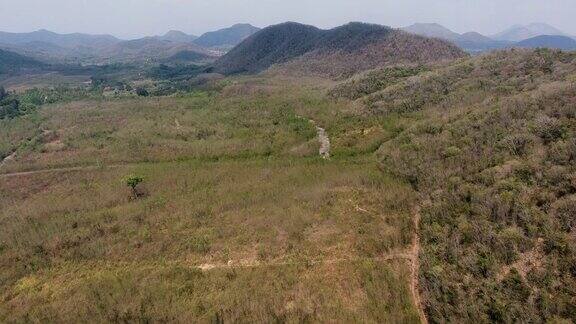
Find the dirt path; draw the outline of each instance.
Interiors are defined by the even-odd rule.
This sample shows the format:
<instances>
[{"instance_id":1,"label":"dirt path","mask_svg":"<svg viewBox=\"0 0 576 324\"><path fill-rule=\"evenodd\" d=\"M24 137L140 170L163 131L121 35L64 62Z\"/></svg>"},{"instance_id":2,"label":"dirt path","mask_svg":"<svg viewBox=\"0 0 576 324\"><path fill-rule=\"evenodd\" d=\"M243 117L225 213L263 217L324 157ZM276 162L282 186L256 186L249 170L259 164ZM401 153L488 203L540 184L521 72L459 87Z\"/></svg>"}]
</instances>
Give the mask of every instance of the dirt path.
<instances>
[{"instance_id":1,"label":"dirt path","mask_svg":"<svg viewBox=\"0 0 576 324\"><path fill-rule=\"evenodd\" d=\"M316 126L317 131L320 144L320 148L319 153L322 158L326 159L330 159L330 140L324 128L322 128L318 126Z\"/></svg>"},{"instance_id":2,"label":"dirt path","mask_svg":"<svg viewBox=\"0 0 576 324\"><path fill-rule=\"evenodd\" d=\"M319 143L320 143L319 155L323 158L326 159L330 159L330 153L331 145L330 140L327 133L325 129L317 125L317 124L314 120L305 118L305 117L297 115L298 118L306 119L313 125L314 125L317 131Z\"/></svg>"},{"instance_id":3,"label":"dirt path","mask_svg":"<svg viewBox=\"0 0 576 324\"><path fill-rule=\"evenodd\" d=\"M207 263L195 266L194 267L200 270L205 271L224 269L252 268L263 267L273 267L295 265L311 265L330 264L347 263L368 260L382 262L396 260L403 260L409 263L410 271L410 281L409 285L413 300L418 312L421 323L429 324L421 300L419 290L419 268L420 238L419 234L420 230L420 222L421 216L419 206L415 208L413 215L414 231L412 245L408 251L392 253L378 257L372 258L345 258L325 260L317 260L297 262L262 262L255 260L250 260L230 261L227 263ZM369 211L356 207L356 210L369 213Z\"/></svg>"},{"instance_id":4,"label":"dirt path","mask_svg":"<svg viewBox=\"0 0 576 324\"><path fill-rule=\"evenodd\" d=\"M420 210L420 206L415 208L413 220L414 224L414 231L412 243L412 247L410 253L410 264L411 272L410 287L412 295L420 317L421 323L427 324L428 323L422 303L420 296L419 289L419 266L420 238L419 234L420 230L420 221L421 217Z\"/></svg>"},{"instance_id":5,"label":"dirt path","mask_svg":"<svg viewBox=\"0 0 576 324\"><path fill-rule=\"evenodd\" d=\"M372 261L383 262L397 260L411 261L411 254L404 252L397 252L374 258L345 258L324 260L294 261L265 262L261 262L256 260L250 260L230 261L227 263L207 263L195 266L194 267L203 271L206 271L222 269L238 269L247 268L270 267L276 267L296 265L313 265L332 264L356 262L369 260Z\"/></svg>"}]
</instances>

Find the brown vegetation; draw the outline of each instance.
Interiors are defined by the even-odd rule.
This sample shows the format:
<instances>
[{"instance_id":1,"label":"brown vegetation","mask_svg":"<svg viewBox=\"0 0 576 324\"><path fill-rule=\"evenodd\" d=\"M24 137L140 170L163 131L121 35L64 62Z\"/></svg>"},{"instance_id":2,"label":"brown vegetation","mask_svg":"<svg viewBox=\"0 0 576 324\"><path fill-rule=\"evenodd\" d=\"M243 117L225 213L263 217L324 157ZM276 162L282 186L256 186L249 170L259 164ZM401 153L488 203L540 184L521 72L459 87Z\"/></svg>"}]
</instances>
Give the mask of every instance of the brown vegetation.
<instances>
[{"instance_id":1,"label":"brown vegetation","mask_svg":"<svg viewBox=\"0 0 576 324\"><path fill-rule=\"evenodd\" d=\"M316 75L333 78L348 77L355 73L383 66L402 63L421 64L449 60L466 56L464 52L448 42L412 35L383 26L358 23L352 23L329 30L320 30L314 27L293 23L286 23L267 28L252 36L215 63L215 70L225 74L250 73L261 72L276 64L281 64L280 70L284 73L294 75Z\"/></svg>"},{"instance_id":2,"label":"brown vegetation","mask_svg":"<svg viewBox=\"0 0 576 324\"><path fill-rule=\"evenodd\" d=\"M557 319L576 320L575 296L576 288L575 270L576 256L574 193L576 188L573 178L576 171L575 121L576 89L576 55L568 53L539 50L501 52L459 62L451 66L408 79L366 97L364 101L375 114L405 113L419 115L419 121L381 148L382 167L407 180L432 202L422 209L422 290L427 313L431 321L536 322Z\"/></svg>"}]
</instances>

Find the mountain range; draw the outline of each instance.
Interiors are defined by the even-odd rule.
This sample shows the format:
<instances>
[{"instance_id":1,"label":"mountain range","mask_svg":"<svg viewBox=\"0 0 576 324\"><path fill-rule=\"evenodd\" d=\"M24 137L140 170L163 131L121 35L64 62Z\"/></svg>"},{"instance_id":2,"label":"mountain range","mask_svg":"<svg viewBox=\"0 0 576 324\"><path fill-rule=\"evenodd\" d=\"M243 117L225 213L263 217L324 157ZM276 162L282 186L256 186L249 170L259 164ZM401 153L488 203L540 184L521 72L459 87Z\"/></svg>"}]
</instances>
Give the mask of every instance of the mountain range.
<instances>
[{"instance_id":1,"label":"mountain range","mask_svg":"<svg viewBox=\"0 0 576 324\"><path fill-rule=\"evenodd\" d=\"M163 61L175 55L178 59L187 58L192 58L196 61L212 61L225 51L233 47L260 29L248 24L238 24L231 27L207 33L199 37L174 30L160 36L154 36L131 40L122 40L110 35L68 34L59 34L45 30L41 30L28 33L14 33L0 32L0 48L31 57L35 59L55 63L67 63L98 64L120 62L140 62Z\"/></svg>"},{"instance_id":2,"label":"mountain range","mask_svg":"<svg viewBox=\"0 0 576 324\"><path fill-rule=\"evenodd\" d=\"M573 39L569 37L563 32L547 24L541 23L535 23L524 26L520 25L516 25L498 34L489 37L476 32L470 32L462 34L458 34L443 26L435 23L418 23L401 29L407 32L428 37L440 38L452 42L468 52L474 53L483 52L489 50L516 47L547 47L568 50L576 49L572 44Z\"/></svg>"},{"instance_id":3,"label":"mountain range","mask_svg":"<svg viewBox=\"0 0 576 324\"><path fill-rule=\"evenodd\" d=\"M460 34L438 24L418 23L398 30L378 25L353 23L329 30L322 30L315 27L294 23L285 23L266 28L262 30L249 24L240 24L204 34L199 37L174 30L162 35L130 40L122 40L110 35L68 34L59 34L45 30L28 33L14 33L0 32L0 47L3 58L4 70L38 68L43 64L54 65L69 63L85 65L96 65L116 63L209 64L214 62L213 70L225 74L258 72L275 65L290 64L333 77L395 61L419 62L458 57L462 55L451 43L470 53L514 47L525 48L547 47L565 50L576 50L576 41L554 27L540 23L514 26L491 37L475 32ZM6 68L6 62L22 62L12 68Z\"/></svg>"}]
</instances>

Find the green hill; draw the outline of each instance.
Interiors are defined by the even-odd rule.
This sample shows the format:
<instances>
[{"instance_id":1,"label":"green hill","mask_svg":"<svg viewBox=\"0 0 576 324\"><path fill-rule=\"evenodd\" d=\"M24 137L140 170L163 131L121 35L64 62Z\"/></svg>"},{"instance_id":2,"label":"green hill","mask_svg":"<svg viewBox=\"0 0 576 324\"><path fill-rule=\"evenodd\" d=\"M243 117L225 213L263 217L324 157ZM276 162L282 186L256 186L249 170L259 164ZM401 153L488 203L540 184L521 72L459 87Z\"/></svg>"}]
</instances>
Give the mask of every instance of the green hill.
<instances>
[{"instance_id":1,"label":"green hill","mask_svg":"<svg viewBox=\"0 0 576 324\"><path fill-rule=\"evenodd\" d=\"M216 71L226 74L249 73L260 72L274 65L290 62L289 71L311 73L336 77L350 74L384 65L403 62L410 63L420 63L464 57L464 53L455 46L443 41L412 35L380 25L353 23L329 30L322 30L315 27L294 23L286 23L266 28L249 38L216 62Z\"/></svg>"}]
</instances>

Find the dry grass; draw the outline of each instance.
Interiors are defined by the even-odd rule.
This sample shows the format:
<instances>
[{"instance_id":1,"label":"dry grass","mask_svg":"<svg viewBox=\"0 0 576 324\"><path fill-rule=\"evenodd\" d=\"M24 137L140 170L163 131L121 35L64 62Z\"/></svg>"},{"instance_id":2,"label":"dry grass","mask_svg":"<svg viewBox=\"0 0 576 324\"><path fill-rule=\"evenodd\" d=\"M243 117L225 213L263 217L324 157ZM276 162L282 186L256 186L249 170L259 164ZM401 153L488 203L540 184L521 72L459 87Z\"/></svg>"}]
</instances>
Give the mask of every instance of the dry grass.
<instances>
[{"instance_id":1,"label":"dry grass","mask_svg":"<svg viewBox=\"0 0 576 324\"><path fill-rule=\"evenodd\" d=\"M382 166L408 181L431 201L422 208L422 291L429 320L437 322L542 322L558 320L576 321L575 295L576 287L574 267L576 255L575 201L576 143L575 134L576 72L576 54L544 50L500 52L463 61L448 67L406 80L381 91L366 101L375 111L385 115L394 111L421 115L420 119L394 139L381 147Z\"/></svg>"},{"instance_id":2,"label":"dry grass","mask_svg":"<svg viewBox=\"0 0 576 324\"><path fill-rule=\"evenodd\" d=\"M372 154L378 144L398 131L395 117L364 119L362 111L349 110L346 104L329 102L315 89L298 89L284 82L282 92L276 87L251 89L264 80L246 80L241 92L229 88L225 95L198 94L190 97L70 103L42 108L41 132L33 145L18 146L16 158L2 167L1 172L99 164L101 168L0 178L0 263L11 265L0 269L0 321L97 322L122 321L134 322L157 321L199 322L215 321L264 322L276 321L373 322L418 322L418 316L409 291L408 260L377 261L381 256L409 249L413 231L411 208L415 198L410 187L381 173ZM334 149L330 162L319 158L314 126L298 115L313 119L327 129ZM143 177L142 197L135 200L121 179L132 173ZM197 267L204 264L231 264L264 264L260 267L202 270Z\"/></svg>"}]
</instances>

